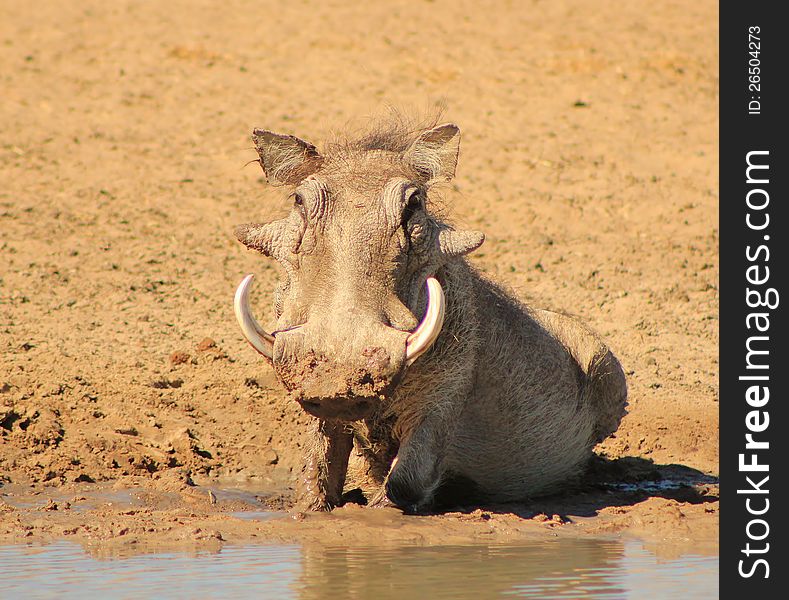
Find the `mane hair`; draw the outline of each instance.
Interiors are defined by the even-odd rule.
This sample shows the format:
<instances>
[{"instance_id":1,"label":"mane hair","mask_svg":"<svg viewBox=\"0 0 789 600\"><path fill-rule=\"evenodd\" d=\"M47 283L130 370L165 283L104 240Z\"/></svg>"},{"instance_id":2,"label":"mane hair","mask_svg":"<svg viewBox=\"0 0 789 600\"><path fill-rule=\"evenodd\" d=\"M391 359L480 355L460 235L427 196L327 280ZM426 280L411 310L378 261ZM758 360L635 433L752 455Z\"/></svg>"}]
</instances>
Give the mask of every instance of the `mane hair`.
<instances>
[{"instance_id":1,"label":"mane hair","mask_svg":"<svg viewBox=\"0 0 789 600\"><path fill-rule=\"evenodd\" d=\"M442 116L442 111L438 110L427 116L409 116L402 112L391 108L388 115L380 118L370 118L365 126L361 127L348 126L346 133L334 135L323 148L324 155L331 159L340 158L345 155L377 150L394 153L403 153L417 138L421 133L438 125Z\"/></svg>"}]
</instances>

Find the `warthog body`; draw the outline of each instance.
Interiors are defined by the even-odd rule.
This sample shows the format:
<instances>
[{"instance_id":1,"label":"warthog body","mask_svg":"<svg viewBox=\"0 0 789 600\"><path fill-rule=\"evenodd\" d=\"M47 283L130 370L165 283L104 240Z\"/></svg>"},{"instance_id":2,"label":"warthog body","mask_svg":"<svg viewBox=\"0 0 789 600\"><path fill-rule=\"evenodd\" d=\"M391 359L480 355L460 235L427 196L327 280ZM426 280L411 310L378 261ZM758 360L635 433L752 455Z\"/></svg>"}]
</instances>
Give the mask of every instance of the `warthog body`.
<instances>
[{"instance_id":1,"label":"warthog body","mask_svg":"<svg viewBox=\"0 0 789 600\"><path fill-rule=\"evenodd\" d=\"M450 124L413 131L397 126L370 134L358 141L330 147L325 154L300 139L255 129L253 138L269 183L295 186L293 211L279 222L239 226L235 234L247 246L277 259L286 274L275 295L276 329L269 335L249 315L245 279L237 295L237 316L250 342L271 361L281 382L306 411L315 416L314 443L307 457L300 488L301 507L324 510L340 504L346 483L363 488L371 505L390 502L407 510L422 510L452 492L473 501L512 501L555 491L581 473L591 456L593 446L615 430L626 409L626 383L618 360L594 334L570 316L529 308L480 275L462 257L482 244L482 233L456 231L433 214L430 188L454 175L459 146L458 127Z\"/></svg>"}]
</instances>

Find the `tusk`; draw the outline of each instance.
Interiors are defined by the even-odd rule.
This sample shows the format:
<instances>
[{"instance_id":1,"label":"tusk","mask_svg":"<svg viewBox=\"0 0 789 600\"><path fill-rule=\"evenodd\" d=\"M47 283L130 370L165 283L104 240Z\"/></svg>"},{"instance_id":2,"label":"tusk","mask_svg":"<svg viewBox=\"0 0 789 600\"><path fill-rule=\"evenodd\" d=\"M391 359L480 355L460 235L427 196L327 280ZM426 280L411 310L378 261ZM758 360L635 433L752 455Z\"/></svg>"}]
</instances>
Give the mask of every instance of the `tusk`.
<instances>
[{"instance_id":1,"label":"tusk","mask_svg":"<svg viewBox=\"0 0 789 600\"><path fill-rule=\"evenodd\" d=\"M254 275L249 273L239 285L236 291L234 301L234 312L244 336L251 346L258 352L268 358L273 360L273 353L274 337L263 330L263 329L252 315L249 304L249 291Z\"/></svg>"},{"instance_id":2,"label":"tusk","mask_svg":"<svg viewBox=\"0 0 789 600\"><path fill-rule=\"evenodd\" d=\"M406 365L410 366L416 359L429 349L438 337L442 329L445 311L445 295L439 282L433 276L426 279L427 291L427 307L425 315L421 323L409 336L406 342Z\"/></svg>"}]
</instances>

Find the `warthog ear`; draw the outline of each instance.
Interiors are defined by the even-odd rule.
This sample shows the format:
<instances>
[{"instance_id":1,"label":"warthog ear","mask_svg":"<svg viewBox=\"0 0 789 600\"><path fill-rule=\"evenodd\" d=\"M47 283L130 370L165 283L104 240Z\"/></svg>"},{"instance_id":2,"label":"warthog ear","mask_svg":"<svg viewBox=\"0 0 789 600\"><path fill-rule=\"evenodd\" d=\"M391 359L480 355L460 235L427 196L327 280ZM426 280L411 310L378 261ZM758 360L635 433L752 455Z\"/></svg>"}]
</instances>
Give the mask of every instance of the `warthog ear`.
<instances>
[{"instance_id":1,"label":"warthog ear","mask_svg":"<svg viewBox=\"0 0 789 600\"><path fill-rule=\"evenodd\" d=\"M477 231L458 231L447 228L440 230L438 239L440 252L446 256L456 256L468 254L481 246L485 239L484 233Z\"/></svg>"},{"instance_id":2,"label":"warthog ear","mask_svg":"<svg viewBox=\"0 0 789 600\"><path fill-rule=\"evenodd\" d=\"M423 132L419 136L404 153L404 160L427 181L451 180L454 176L459 154L460 130L455 124L447 123Z\"/></svg>"},{"instance_id":3,"label":"warthog ear","mask_svg":"<svg viewBox=\"0 0 789 600\"><path fill-rule=\"evenodd\" d=\"M252 139L260 158L260 163L268 182L273 185L295 184L316 171L321 166L323 158L314 146L294 136L277 134L267 130L253 129Z\"/></svg>"}]
</instances>

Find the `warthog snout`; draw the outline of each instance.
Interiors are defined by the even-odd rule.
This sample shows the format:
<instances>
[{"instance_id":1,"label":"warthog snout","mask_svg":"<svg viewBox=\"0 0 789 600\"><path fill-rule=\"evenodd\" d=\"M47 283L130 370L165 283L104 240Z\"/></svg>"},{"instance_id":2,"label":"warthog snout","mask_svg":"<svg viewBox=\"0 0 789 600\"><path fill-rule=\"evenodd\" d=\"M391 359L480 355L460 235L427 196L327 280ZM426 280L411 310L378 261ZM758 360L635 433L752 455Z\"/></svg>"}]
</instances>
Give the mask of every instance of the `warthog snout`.
<instances>
[{"instance_id":1,"label":"warthog snout","mask_svg":"<svg viewBox=\"0 0 789 600\"><path fill-rule=\"evenodd\" d=\"M434 277L427 280L427 304L424 319L414 331L404 331L375 320L361 317L352 309L342 312L325 314L302 325L290 327L273 334L266 333L251 314L248 299L249 289L253 276L249 274L238 287L234 305L238 321L249 343L257 350L272 361L279 379L306 411L317 417L359 421L369 415L397 384L405 369L431 346L440 333L444 321L445 299L441 286Z\"/></svg>"},{"instance_id":2,"label":"warthog snout","mask_svg":"<svg viewBox=\"0 0 789 600\"><path fill-rule=\"evenodd\" d=\"M273 350L273 361L278 377L306 411L317 417L347 420L358 420L369 416L380 400L384 399L397 384L405 365L407 333L377 323L359 324L344 323L345 331L331 331L336 328L327 322L316 322L276 335ZM375 345L365 345L372 340Z\"/></svg>"}]
</instances>

